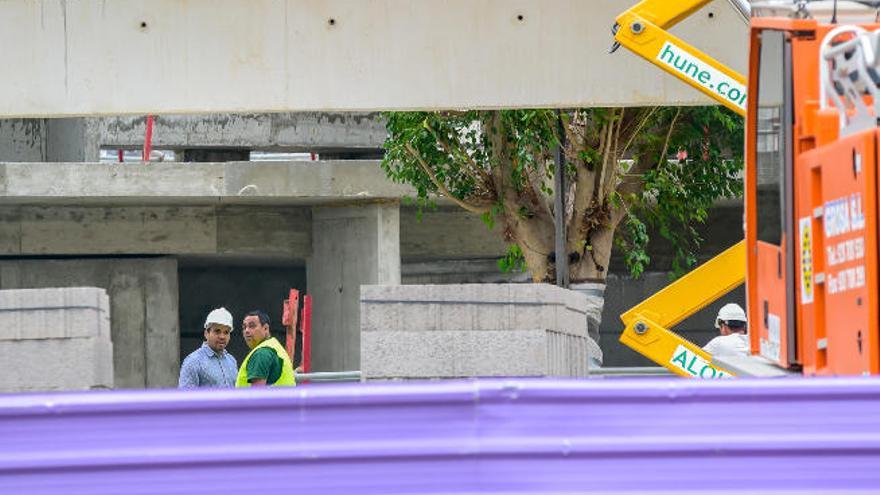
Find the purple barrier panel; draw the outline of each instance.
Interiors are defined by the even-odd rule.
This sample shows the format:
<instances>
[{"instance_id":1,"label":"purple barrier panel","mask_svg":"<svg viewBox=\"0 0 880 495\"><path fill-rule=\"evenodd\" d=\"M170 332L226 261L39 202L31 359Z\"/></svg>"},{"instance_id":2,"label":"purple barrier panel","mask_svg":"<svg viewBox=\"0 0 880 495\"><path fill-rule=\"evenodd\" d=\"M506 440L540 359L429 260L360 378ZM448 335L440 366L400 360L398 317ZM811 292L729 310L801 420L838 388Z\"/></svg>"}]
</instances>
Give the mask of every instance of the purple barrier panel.
<instances>
[{"instance_id":1,"label":"purple barrier panel","mask_svg":"<svg viewBox=\"0 0 880 495\"><path fill-rule=\"evenodd\" d=\"M354 384L263 390L130 391L0 395L0 494L209 494L263 491L316 494L585 493L799 493L880 493L880 379L815 379L696 381L669 378L629 380L566 380L524 379Z\"/></svg>"}]
</instances>

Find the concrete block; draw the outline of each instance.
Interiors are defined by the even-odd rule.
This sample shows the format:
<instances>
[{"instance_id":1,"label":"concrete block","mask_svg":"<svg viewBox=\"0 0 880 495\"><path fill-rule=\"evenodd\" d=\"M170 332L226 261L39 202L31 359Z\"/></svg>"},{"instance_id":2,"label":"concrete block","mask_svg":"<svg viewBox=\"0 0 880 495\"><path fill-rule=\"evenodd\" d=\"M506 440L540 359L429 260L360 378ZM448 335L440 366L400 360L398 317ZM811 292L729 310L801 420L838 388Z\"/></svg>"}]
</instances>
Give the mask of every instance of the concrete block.
<instances>
[{"instance_id":1,"label":"concrete block","mask_svg":"<svg viewBox=\"0 0 880 495\"><path fill-rule=\"evenodd\" d=\"M583 337L587 337L587 327L585 315L582 313L574 311L569 308L561 306L555 306L554 309L556 314L557 326L553 328L558 331L565 332Z\"/></svg>"},{"instance_id":2,"label":"concrete block","mask_svg":"<svg viewBox=\"0 0 880 495\"><path fill-rule=\"evenodd\" d=\"M487 376L545 376L548 363L546 349L547 343L546 332L542 330L511 331L467 331L453 332L455 354L452 361L454 365L453 376L458 377Z\"/></svg>"},{"instance_id":3,"label":"concrete block","mask_svg":"<svg viewBox=\"0 0 880 495\"><path fill-rule=\"evenodd\" d=\"M0 373L0 392L14 392L60 390L82 390L113 387L113 345L108 339L98 338L62 338L54 339L7 341L0 342L0 362L15 373Z\"/></svg>"},{"instance_id":4,"label":"concrete block","mask_svg":"<svg viewBox=\"0 0 880 495\"><path fill-rule=\"evenodd\" d=\"M364 377L373 378L415 378L448 377L453 376L455 353L453 342L453 332L367 332L361 336L361 369Z\"/></svg>"},{"instance_id":5,"label":"concrete block","mask_svg":"<svg viewBox=\"0 0 880 495\"><path fill-rule=\"evenodd\" d=\"M457 329L468 329L477 331L488 330L506 330L514 327L511 321L511 312L509 304L466 304L460 305L452 304L444 305L448 312L452 312L454 308L462 308L470 310L471 321L469 326L467 319L453 319L444 321L444 327L449 328L453 325L458 324Z\"/></svg>"},{"instance_id":6,"label":"concrete block","mask_svg":"<svg viewBox=\"0 0 880 495\"><path fill-rule=\"evenodd\" d=\"M533 302L528 304L511 304L510 309L511 313L510 328L527 328L558 329L559 325L559 319L557 314L560 310L560 306L549 304L544 305L540 304L534 304L534 299Z\"/></svg>"},{"instance_id":7,"label":"concrete block","mask_svg":"<svg viewBox=\"0 0 880 495\"><path fill-rule=\"evenodd\" d=\"M403 286L389 287L363 286L361 292L362 335L361 360L365 378L414 378L470 376L586 376L590 349L584 296L553 286L537 284L463 284L440 286ZM443 346L443 349L426 349L425 346Z\"/></svg>"},{"instance_id":8,"label":"concrete block","mask_svg":"<svg viewBox=\"0 0 880 495\"><path fill-rule=\"evenodd\" d=\"M98 288L52 288L48 289L17 289L0 291L0 361L12 372L0 374L0 392L109 388L113 387L113 349L110 337L109 301L106 291Z\"/></svg>"},{"instance_id":9,"label":"concrete block","mask_svg":"<svg viewBox=\"0 0 880 495\"><path fill-rule=\"evenodd\" d=\"M109 306L107 294L103 289L93 288L56 288L52 289L21 289L0 291L0 340L21 340L87 337L104 337L109 339Z\"/></svg>"},{"instance_id":10,"label":"concrete block","mask_svg":"<svg viewBox=\"0 0 880 495\"><path fill-rule=\"evenodd\" d=\"M399 317L398 330L413 331L432 331L444 328L440 321L447 321L448 315L445 314L445 309L439 305L426 303L415 302L411 303L407 302L401 302L398 307Z\"/></svg>"}]
</instances>

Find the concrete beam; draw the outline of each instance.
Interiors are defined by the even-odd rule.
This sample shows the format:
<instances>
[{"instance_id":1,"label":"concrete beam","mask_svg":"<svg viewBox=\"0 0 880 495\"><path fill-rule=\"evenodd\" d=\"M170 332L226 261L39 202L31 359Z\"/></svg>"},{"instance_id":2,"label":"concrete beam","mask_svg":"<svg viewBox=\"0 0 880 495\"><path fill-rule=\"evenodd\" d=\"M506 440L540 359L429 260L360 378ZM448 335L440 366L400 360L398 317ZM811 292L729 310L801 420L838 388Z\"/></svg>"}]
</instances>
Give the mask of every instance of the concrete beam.
<instances>
[{"instance_id":1,"label":"concrete beam","mask_svg":"<svg viewBox=\"0 0 880 495\"><path fill-rule=\"evenodd\" d=\"M189 256L226 256L245 260L250 258L304 261L312 253L312 216L310 207L270 205L208 206L96 206L68 205L48 206L15 205L0 207L0 255L8 256L158 254ZM497 232L489 230L477 217L454 207L442 207L436 211L426 212L421 223L417 221L415 208L400 208L400 253L404 260L417 263L446 260L449 265L412 267L408 276L426 276L452 280L474 281L480 276L510 278L500 274L494 260L504 254L505 247ZM469 260L481 260L471 267Z\"/></svg>"},{"instance_id":2,"label":"concrete beam","mask_svg":"<svg viewBox=\"0 0 880 495\"><path fill-rule=\"evenodd\" d=\"M343 149L380 149L387 134L383 121L377 113L330 113L302 112L298 113L230 115L166 115L155 118L152 139L153 146L159 148L181 149L185 148L238 147L261 150L305 151ZM146 123L144 116L120 116L91 119L95 121L96 138L102 146L143 147Z\"/></svg>"},{"instance_id":3,"label":"concrete beam","mask_svg":"<svg viewBox=\"0 0 880 495\"><path fill-rule=\"evenodd\" d=\"M0 255L14 256L139 254L144 255L170 254L185 256L209 256L222 255L227 257L290 260L304 260L311 252L311 210L307 207L254 207L244 206L222 207L182 206L123 207L115 206L69 207L12 206L0 208Z\"/></svg>"},{"instance_id":4,"label":"concrete beam","mask_svg":"<svg viewBox=\"0 0 880 495\"><path fill-rule=\"evenodd\" d=\"M0 116L59 116L181 113L315 111L367 111L383 109L554 107L708 103L699 93L624 50L608 55L611 38L609 31L617 15L634 4L631 0L424 0L226 0L219 5L215 0L129 0L101 1L12 0L0 2L0 44L4 49L4 66L14 68L0 79ZM746 66L747 25L725 0L716 0L676 28L674 32L741 72Z\"/></svg>"},{"instance_id":5,"label":"concrete beam","mask_svg":"<svg viewBox=\"0 0 880 495\"><path fill-rule=\"evenodd\" d=\"M260 162L113 164L103 163L0 163L0 204L38 203L71 204L114 204L118 205L171 204L182 205L227 203L232 204L314 204L395 199L414 194L414 190L407 186L391 183L376 161L328 161L324 162Z\"/></svg>"}]
</instances>

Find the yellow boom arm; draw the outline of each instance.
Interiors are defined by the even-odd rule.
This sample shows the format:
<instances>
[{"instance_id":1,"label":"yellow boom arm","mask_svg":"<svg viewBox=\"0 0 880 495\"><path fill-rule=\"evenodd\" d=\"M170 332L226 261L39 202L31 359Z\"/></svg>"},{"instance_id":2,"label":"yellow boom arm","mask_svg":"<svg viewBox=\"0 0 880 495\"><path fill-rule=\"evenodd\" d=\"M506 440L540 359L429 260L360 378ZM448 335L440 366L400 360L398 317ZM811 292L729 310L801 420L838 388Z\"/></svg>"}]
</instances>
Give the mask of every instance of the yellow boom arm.
<instances>
[{"instance_id":1,"label":"yellow boom arm","mask_svg":"<svg viewBox=\"0 0 880 495\"><path fill-rule=\"evenodd\" d=\"M644 0L618 17L614 29L616 42L685 82L744 117L746 105L746 82L744 76L732 70L711 57L665 31L706 4L711 0Z\"/></svg>"},{"instance_id":2,"label":"yellow boom arm","mask_svg":"<svg viewBox=\"0 0 880 495\"><path fill-rule=\"evenodd\" d=\"M721 378L733 376L732 372L711 364L711 356L699 347L668 329L720 297L742 283L745 278L745 240L737 244L668 286L623 314L621 318L626 327L619 340L634 350L681 376L709 378Z\"/></svg>"}]
</instances>

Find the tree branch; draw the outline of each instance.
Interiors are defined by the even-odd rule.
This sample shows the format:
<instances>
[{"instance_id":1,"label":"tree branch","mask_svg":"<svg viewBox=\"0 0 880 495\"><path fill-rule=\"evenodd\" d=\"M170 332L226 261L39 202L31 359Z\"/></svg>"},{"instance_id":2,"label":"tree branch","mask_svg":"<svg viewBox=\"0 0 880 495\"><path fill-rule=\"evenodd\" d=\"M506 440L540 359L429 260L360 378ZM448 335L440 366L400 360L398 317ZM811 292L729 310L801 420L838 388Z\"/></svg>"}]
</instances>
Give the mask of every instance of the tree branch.
<instances>
[{"instance_id":1,"label":"tree branch","mask_svg":"<svg viewBox=\"0 0 880 495\"><path fill-rule=\"evenodd\" d=\"M607 187L606 183L610 175L614 170L617 165L617 161L612 154L612 144L614 132L614 111L612 108L612 118L607 128L604 148L602 152L603 157L602 162L602 171L599 180L598 188L595 194L597 203L602 204L605 199L605 191Z\"/></svg>"},{"instance_id":2,"label":"tree branch","mask_svg":"<svg viewBox=\"0 0 880 495\"><path fill-rule=\"evenodd\" d=\"M638 123L635 130L630 133L627 142L621 151L620 156L624 156L631 145L642 129L647 123L652 115L656 112L658 107L652 107Z\"/></svg>"},{"instance_id":3,"label":"tree branch","mask_svg":"<svg viewBox=\"0 0 880 495\"><path fill-rule=\"evenodd\" d=\"M670 124L664 144L660 157L660 161L665 159L672 133L677 120L680 115L681 111L681 107L678 107L674 116Z\"/></svg>"},{"instance_id":4,"label":"tree branch","mask_svg":"<svg viewBox=\"0 0 880 495\"><path fill-rule=\"evenodd\" d=\"M490 211L490 207L470 204L454 196L448 189L436 176L418 151L413 147L411 143L405 143L406 149L417 161L423 170L429 177L431 181L438 189L442 194L459 206L466 210L479 215Z\"/></svg>"},{"instance_id":5,"label":"tree branch","mask_svg":"<svg viewBox=\"0 0 880 495\"><path fill-rule=\"evenodd\" d=\"M444 150L448 154L452 157L457 157L464 160L471 167L463 166L461 167L467 175L473 179L477 183L485 186L491 183L491 179L469 154L460 150L458 154L454 151L446 140L441 138L439 134L429 125L424 125Z\"/></svg>"}]
</instances>

